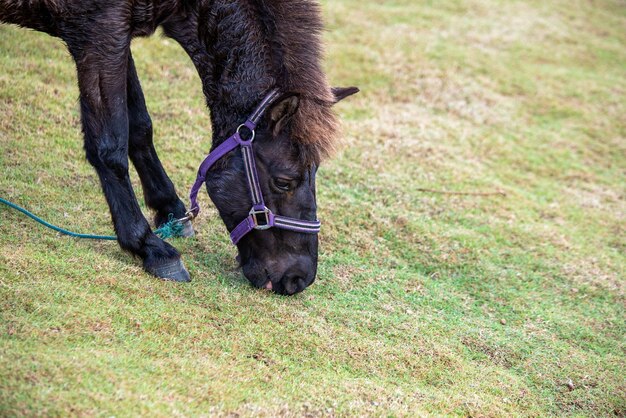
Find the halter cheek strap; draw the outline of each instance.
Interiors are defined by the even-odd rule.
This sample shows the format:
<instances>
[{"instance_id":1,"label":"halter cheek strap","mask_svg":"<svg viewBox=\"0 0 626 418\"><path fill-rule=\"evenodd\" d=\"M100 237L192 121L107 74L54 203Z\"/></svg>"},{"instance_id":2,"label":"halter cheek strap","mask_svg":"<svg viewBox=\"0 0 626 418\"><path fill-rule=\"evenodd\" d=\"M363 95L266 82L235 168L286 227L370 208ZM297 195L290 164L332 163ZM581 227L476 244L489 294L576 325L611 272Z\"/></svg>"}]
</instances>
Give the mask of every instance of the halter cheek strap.
<instances>
[{"instance_id":1,"label":"halter cheek strap","mask_svg":"<svg viewBox=\"0 0 626 418\"><path fill-rule=\"evenodd\" d=\"M240 146L252 202L252 207L248 216L236 226L230 234L233 244L237 244L241 239L253 230L266 230L272 228L277 228L301 233L316 234L320 232L321 224L318 220L314 221L302 220L274 214L265 204L258 176L253 150L253 144L256 126L267 109L279 96L280 92L276 89L269 93L250 116L244 124L240 125L234 134L227 139L205 158L199 168L196 180L190 191L190 209L187 215L193 219L199 214L200 210L197 200L199 191L206 180L206 174L211 167L224 156L236 148ZM249 139L244 140L241 134L244 129L249 130Z\"/></svg>"}]
</instances>

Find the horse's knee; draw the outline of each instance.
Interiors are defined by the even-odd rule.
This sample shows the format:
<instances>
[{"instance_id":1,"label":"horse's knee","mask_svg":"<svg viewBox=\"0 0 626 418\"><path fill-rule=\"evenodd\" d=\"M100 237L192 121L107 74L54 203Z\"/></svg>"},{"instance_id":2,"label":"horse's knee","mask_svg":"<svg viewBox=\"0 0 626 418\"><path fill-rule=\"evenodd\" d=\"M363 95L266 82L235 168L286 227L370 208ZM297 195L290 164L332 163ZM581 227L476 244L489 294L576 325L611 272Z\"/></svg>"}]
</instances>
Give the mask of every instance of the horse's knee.
<instances>
[{"instance_id":1,"label":"horse's knee","mask_svg":"<svg viewBox=\"0 0 626 418\"><path fill-rule=\"evenodd\" d=\"M134 115L129 122L130 131L138 136L143 138L152 136L153 128L152 121L148 113L146 112L138 115Z\"/></svg>"},{"instance_id":2,"label":"horse's knee","mask_svg":"<svg viewBox=\"0 0 626 418\"><path fill-rule=\"evenodd\" d=\"M127 175L129 170L128 155L127 147L111 147L105 146L103 147L99 147L98 153L100 159L106 167L116 173L120 178Z\"/></svg>"},{"instance_id":3,"label":"horse's knee","mask_svg":"<svg viewBox=\"0 0 626 418\"><path fill-rule=\"evenodd\" d=\"M129 167L128 158L128 148L126 140L118 139L114 140L109 137L104 137L95 143L92 141L86 141L85 148L87 159L94 167L106 169L113 171L117 177L121 178L127 175Z\"/></svg>"}]
</instances>

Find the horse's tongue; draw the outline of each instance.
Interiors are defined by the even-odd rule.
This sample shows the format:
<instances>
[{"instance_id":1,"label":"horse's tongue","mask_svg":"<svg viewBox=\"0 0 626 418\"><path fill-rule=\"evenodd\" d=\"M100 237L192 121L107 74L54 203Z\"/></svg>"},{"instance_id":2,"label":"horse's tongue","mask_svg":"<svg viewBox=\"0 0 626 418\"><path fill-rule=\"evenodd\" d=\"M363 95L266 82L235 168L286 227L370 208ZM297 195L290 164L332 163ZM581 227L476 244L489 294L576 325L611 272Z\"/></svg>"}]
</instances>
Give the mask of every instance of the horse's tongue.
<instances>
[{"instance_id":1,"label":"horse's tongue","mask_svg":"<svg viewBox=\"0 0 626 418\"><path fill-rule=\"evenodd\" d=\"M270 290L274 289L273 288L272 282L271 281L267 281L269 282L265 285L265 289Z\"/></svg>"}]
</instances>

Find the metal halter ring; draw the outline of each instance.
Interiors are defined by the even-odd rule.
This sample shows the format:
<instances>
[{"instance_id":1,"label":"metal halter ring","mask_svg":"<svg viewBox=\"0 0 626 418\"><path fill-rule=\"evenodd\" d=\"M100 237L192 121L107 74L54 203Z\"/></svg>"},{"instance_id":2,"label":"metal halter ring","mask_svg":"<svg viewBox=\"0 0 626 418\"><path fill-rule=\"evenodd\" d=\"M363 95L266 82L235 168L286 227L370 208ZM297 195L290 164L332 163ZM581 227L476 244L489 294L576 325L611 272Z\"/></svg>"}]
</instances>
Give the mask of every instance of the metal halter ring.
<instances>
[{"instance_id":1,"label":"metal halter ring","mask_svg":"<svg viewBox=\"0 0 626 418\"><path fill-rule=\"evenodd\" d=\"M197 215L197 212L194 212L198 209L197 207L191 209L186 212L184 217L179 219L177 219L181 222L191 221L195 219Z\"/></svg>"},{"instance_id":2,"label":"metal halter ring","mask_svg":"<svg viewBox=\"0 0 626 418\"><path fill-rule=\"evenodd\" d=\"M264 209L259 211L254 208L250 209L249 215L251 216L254 223L254 229L261 230L267 230L271 228L270 219L271 210L265 206ZM265 225L259 225L257 215L264 214L265 218Z\"/></svg>"},{"instance_id":3,"label":"metal halter ring","mask_svg":"<svg viewBox=\"0 0 626 418\"><path fill-rule=\"evenodd\" d=\"M236 133L238 134L242 142L251 143L254 141L255 137L255 130L250 128L244 124L241 124L237 129ZM241 129L244 128L250 131L251 135L250 139L248 140L243 139L243 138L241 135Z\"/></svg>"}]
</instances>

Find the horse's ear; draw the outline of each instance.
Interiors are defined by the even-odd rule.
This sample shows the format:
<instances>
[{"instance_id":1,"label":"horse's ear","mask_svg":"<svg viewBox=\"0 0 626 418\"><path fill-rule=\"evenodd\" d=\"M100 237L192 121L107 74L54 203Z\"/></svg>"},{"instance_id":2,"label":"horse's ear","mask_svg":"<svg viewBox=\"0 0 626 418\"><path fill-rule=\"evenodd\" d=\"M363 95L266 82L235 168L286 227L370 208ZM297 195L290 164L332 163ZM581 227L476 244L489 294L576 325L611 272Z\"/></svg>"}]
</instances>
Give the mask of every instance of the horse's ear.
<instances>
[{"instance_id":1,"label":"horse's ear","mask_svg":"<svg viewBox=\"0 0 626 418\"><path fill-rule=\"evenodd\" d=\"M334 103L337 103L342 100L346 98L359 92L359 88L355 87L349 87L345 88L339 87L333 87L332 90L335 99Z\"/></svg>"},{"instance_id":2,"label":"horse's ear","mask_svg":"<svg viewBox=\"0 0 626 418\"><path fill-rule=\"evenodd\" d=\"M281 131L290 119L296 112L299 106L300 100L299 94L295 93L291 93L281 98L276 104L274 104L269 112L272 130L275 137Z\"/></svg>"}]
</instances>

